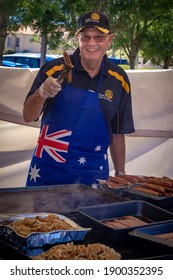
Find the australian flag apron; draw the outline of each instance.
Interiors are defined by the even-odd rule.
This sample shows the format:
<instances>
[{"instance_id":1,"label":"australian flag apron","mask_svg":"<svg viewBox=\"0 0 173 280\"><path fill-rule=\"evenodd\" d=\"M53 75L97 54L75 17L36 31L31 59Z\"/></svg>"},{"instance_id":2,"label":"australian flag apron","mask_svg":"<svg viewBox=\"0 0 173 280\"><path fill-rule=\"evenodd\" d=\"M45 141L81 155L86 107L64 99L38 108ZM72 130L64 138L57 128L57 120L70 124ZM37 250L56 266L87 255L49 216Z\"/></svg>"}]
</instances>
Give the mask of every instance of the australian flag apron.
<instances>
[{"instance_id":1,"label":"australian flag apron","mask_svg":"<svg viewBox=\"0 0 173 280\"><path fill-rule=\"evenodd\" d=\"M99 101L98 95L103 73L104 66L102 66L102 70L97 90L97 92L75 88L68 84L65 87L62 91L57 94L54 101L46 113L42 121L38 142L32 158L27 180L26 186L36 186L81 183L96 188L98 187L98 179L107 179L109 174L108 158L107 151L110 144L110 136L108 130Z\"/></svg>"}]
</instances>

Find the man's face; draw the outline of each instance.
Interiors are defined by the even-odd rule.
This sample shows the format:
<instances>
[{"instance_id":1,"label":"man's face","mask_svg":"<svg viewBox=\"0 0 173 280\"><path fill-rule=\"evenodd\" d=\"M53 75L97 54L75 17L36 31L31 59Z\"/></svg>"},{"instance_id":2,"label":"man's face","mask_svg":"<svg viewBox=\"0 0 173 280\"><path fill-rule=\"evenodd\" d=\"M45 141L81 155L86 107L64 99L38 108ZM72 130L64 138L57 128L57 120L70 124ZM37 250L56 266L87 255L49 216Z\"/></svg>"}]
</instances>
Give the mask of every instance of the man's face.
<instances>
[{"instance_id":1,"label":"man's face","mask_svg":"<svg viewBox=\"0 0 173 280\"><path fill-rule=\"evenodd\" d=\"M100 62L105 54L106 52L109 48L111 44L113 36L112 34L106 34L94 28L85 28L87 29L83 29L79 34L77 34L78 45L80 50L81 57L83 60L92 61L96 61Z\"/></svg>"}]
</instances>

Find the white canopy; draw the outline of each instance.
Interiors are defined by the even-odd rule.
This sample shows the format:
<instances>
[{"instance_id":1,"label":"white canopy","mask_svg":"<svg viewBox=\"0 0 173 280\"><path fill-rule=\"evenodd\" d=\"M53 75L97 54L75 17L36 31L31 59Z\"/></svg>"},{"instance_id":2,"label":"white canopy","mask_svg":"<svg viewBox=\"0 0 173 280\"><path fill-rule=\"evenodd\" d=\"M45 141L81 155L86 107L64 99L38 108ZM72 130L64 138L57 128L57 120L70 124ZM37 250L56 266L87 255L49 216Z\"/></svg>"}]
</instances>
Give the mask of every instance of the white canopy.
<instances>
[{"instance_id":1,"label":"white canopy","mask_svg":"<svg viewBox=\"0 0 173 280\"><path fill-rule=\"evenodd\" d=\"M141 175L151 175L160 177L165 176L173 178L173 85L173 70L155 70L147 71L129 70L127 72L131 83L132 91L133 111L136 133L126 136L126 170L128 174ZM25 186L25 182L31 156L34 149L39 131L40 121L27 124L23 121L22 115L23 103L30 86L39 69L24 69L0 67L0 117L1 121L0 124L0 141L1 145L0 150L1 164L0 177L0 187L20 187ZM110 166L110 174L113 175L114 173L112 162L109 156Z\"/></svg>"}]
</instances>

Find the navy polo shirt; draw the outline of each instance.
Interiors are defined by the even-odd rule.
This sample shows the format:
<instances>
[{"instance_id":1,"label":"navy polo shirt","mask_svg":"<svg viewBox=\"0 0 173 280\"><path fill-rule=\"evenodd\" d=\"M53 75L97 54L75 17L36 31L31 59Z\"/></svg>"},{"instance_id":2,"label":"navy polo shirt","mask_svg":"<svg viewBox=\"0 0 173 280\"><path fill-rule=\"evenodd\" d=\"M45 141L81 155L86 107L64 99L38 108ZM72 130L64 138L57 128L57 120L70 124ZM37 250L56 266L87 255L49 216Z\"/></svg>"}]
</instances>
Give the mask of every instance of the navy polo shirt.
<instances>
[{"instance_id":1,"label":"navy polo shirt","mask_svg":"<svg viewBox=\"0 0 173 280\"><path fill-rule=\"evenodd\" d=\"M134 132L134 125L132 111L132 103L131 96L130 83L127 75L125 71L120 67L109 61L106 55L103 57L104 63L104 70L102 79L98 93L98 96L105 120L111 136L111 134L126 134ZM100 78L101 72L96 75L95 77L91 78L81 65L79 57L79 48L74 53L74 54L70 56L71 61L74 66L76 65L71 84L72 87L78 88L85 89L97 92L99 82ZM34 93L40 86L49 75L52 75L56 79L59 75L60 69L56 66L64 64L64 59L61 57L51 61L43 66L38 73L28 94L26 98ZM43 114L45 113L51 103L55 99L47 99L44 105L43 110ZM62 89L66 84L66 79L62 84Z\"/></svg>"}]
</instances>

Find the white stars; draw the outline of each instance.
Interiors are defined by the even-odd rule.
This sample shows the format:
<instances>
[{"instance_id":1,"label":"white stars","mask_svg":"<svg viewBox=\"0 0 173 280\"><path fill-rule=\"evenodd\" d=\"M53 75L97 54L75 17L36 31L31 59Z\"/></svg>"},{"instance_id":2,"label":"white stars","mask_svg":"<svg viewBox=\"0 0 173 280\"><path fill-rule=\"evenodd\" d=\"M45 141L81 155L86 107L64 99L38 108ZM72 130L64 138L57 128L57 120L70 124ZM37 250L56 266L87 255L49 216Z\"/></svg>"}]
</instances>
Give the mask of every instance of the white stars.
<instances>
[{"instance_id":1,"label":"white stars","mask_svg":"<svg viewBox=\"0 0 173 280\"><path fill-rule=\"evenodd\" d=\"M86 158L82 156L83 157L80 157L78 161L79 163L84 165L86 162Z\"/></svg>"},{"instance_id":2,"label":"white stars","mask_svg":"<svg viewBox=\"0 0 173 280\"><path fill-rule=\"evenodd\" d=\"M101 145L97 145L99 146L96 146L95 150L96 152L101 151Z\"/></svg>"},{"instance_id":3,"label":"white stars","mask_svg":"<svg viewBox=\"0 0 173 280\"><path fill-rule=\"evenodd\" d=\"M98 184L94 183L91 185L93 189L97 189L98 188Z\"/></svg>"},{"instance_id":4,"label":"white stars","mask_svg":"<svg viewBox=\"0 0 173 280\"><path fill-rule=\"evenodd\" d=\"M101 170L103 170L103 166L101 164L100 169Z\"/></svg>"},{"instance_id":5,"label":"white stars","mask_svg":"<svg viewBox=\"0 0 173 280\"><path fill-rule=\"evenodd\" d=\"M31 170L29 174L30 176L31 174L30 181L33 180L36 182L36 178L38 177L42 177L38 174L39 172L41 170L36 168L36 164L35 163L34 167L35 168L31 167Z\"/></svg>"},{"instance_id":6,"label":"white stars","mask_svg":"<svg viewBox=\"0 0 173 280\"><path fill-rule=\"evenodd\" d=\"M104 160L107 160L108 156L107 154L104 154Z\"/></svg>"}]
</instances>

